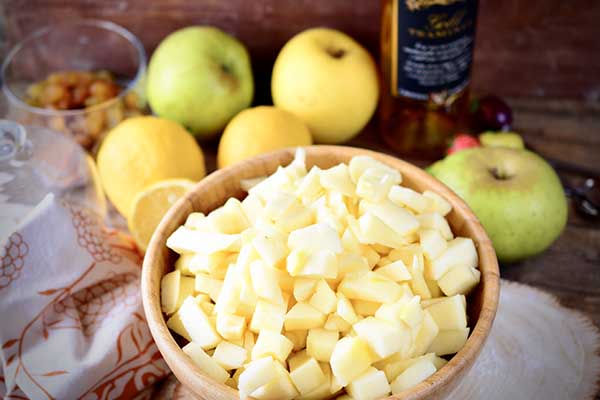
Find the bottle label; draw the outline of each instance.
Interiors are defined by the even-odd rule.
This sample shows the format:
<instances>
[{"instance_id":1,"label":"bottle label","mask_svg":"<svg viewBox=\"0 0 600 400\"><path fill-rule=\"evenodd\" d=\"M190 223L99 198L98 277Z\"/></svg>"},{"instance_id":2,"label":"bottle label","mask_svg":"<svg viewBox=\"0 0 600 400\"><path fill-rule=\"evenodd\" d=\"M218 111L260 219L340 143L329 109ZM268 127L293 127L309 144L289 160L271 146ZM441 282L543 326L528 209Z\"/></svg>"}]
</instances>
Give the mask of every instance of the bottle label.
<instances>
[{"instance_id":1,"label":"bottle label","mask_svg":"<svg viewBox=\"0 0 600 400\"><path fill-rule=\"evenodd\" d=\"M392 65L391 91L394 96L402 96L420 100L425 100L437 95L446 98L458 93L468 85L470 77L477 8L477 0L393 0L391 53Z\"/></svg>"}]
</instances>

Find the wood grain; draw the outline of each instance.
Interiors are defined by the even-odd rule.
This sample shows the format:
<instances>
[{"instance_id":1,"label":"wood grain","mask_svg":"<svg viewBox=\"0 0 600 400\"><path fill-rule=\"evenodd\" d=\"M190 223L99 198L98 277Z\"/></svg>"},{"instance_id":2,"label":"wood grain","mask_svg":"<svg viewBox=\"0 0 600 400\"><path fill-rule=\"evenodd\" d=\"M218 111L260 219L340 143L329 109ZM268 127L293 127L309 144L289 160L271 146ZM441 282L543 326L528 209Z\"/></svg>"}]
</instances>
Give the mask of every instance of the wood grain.
<instances>
[{"instance_id":1,"label":"wood grain","mask_svg":"<svg viewBox=\"0 0 600 400\"><path fill-rule=\"evenodd\" d=\"M380 15L380 2L376 0L353 2L342 0L259 0L255 1L233 0L224 1L206 0L4 0L0 5L4 7L7 40L11 45L41 25L82 17L108 19L124 26L140 37L149 52L169 33L176 29L193 24L209 24L217 26L239 37L250 48L257 84L257 104L269 103L269 77L272 64L280 48L295 33L312 26L328 26L343 30L361 42L376 56L378 50ZM600 2L595 0L551 0L539 1L517 0L481 0L476 41L473 81L474 91L484 93L490 92L509 97L565 98L600 104L600 44L599 36Z\"/></svg>"},{"instance_id":2,"label":"wood grain","mask_svg":"<svg viewBox=\"0 0 600 400\"><path fill-rule=\"evenodd\" d=\"M154 339L165 360L177 378L199 397L209 399L237 399L237 392L223 384L218 384L206 377L181 350L168 330L160 308L160 282L163 275L172 268L175 255L166 248L166 239L175 229L184 223L188 214L193 211L207 213L221 205L230 197L241 197L240 180L273 173L279 165L287 165L293 158L293 149L284 149L254 158L215 172L199 182L191 192L175 204L163 219L152 238L144 260L142 274L142 297L147 320ZM355 155L369 155L400 171L403 177L403 184L418 191L433 190L444 196L454 206L447 218L454 234L473 238L479 253L481 281L473 293L469 295L467 311L470 320L475 322L466 345L443 368L426 380L403 394L401 399L442 399L471 367L480 351L490 331L497 307L499 292L499 276L497 260L491 242L480 224L465 203L446 187L422 170L402 160L364 149L336 146L311 146L306 148L307 156L307 168L316 165L325 169L341 162L347 163Z\"/></svg>"}]
</instances>

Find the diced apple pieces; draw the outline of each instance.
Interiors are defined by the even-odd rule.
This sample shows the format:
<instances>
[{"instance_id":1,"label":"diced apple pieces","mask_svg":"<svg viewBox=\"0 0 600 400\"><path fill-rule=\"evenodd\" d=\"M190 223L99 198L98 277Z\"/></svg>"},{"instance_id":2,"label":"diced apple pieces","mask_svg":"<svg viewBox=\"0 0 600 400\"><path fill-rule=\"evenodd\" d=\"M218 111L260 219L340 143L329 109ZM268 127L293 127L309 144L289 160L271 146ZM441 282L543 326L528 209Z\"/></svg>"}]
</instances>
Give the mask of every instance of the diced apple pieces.
<instances>
[{"instance_id":1,"label":"diced apple pieces","mask_svg":"<svg viewBox=\"0 0 600 400\"><path fill-rule=\"evenodd\" d=\"M217 313L217 323L216 327L217 331L221 336L227 340L233 340L240 339L243 337L245 329L245 318L237 315L225 313Z\"/></svg>"},{"instance_id":2,"label":"diced apple pieces","mask_svg":"<svg viewBox=\"0 0 600 400\"><path fill-rule=\"evenodd\" d=\"M428 307L427 310L431 315L440 330L444 330L461 329L467 327L467 322L466 311L464 307L463 301L460 295L457 295L445 298Z\"/></svg>"},{"instance_id":3,"label":"diced apple pieces","mask_svg":"<svg viewBox=\"0 0 600 400\"><path fill-rule=\"evenodd\" d=\"M326 319L326 315L308 303L298 302L289 310L285 316L284 326L287 331L294 330L303 330L322 327L324 324Z\"/></svg>"},{"instance_id":4,"label":"diced apple pieces","mask_svg":"<svg viewBox=\"0 0 600 400\"><path fill-rule=\"evenodd\" d=\"M241 232L250 226L250 223L244 212L239 200L235 198L229 198L223 206L211 212L207 217L207 221L211 226L214 231L227 234L236 234Z\"/></svg>"},{"instance_id":5,"label":"diced apple pieces","mask_svg":"<svg viewBox=\"0 0 600 400\"><path fill-rule=\"evenodd\" d=\"M298 393L293 383L287 370L279 364L275 364L275 368L277 377L254 391L249 395L253 398L260 400L290 400L297 397Z\"/></svg>"},{"instance_id":6,"label":"diced apple pieces","mask_svg":"<svg viewBox=\"0 0 600 400\"><path fill-rule=\"evenodd\" d=\"M227 234L212 232L205 232L189 229L181 225L177 230L170 235L166 242L167 247L180 254L187 253L194 253L209 254L221 251L239 251L241 243L240 234Z\"/></svg>"},{"instance_id":7,"label":"diced apple pieces","mask_svg":"<svg viewBox=\"0 0 600 400\"><path fill-rule=\"evenodd\" d=\"M447 246L446 240L438 230L430 229L424 229L419 232L419 240L424 253L426 257L430 260L432 260L436 258L446 250Z\"/></svg>"},{"instance_id":8,"label":"diced apple pieces","mask_svg":"<svg viewBox=\"0 0 600 400\"><path fill-rule=\"evenodd\" d=\"M338 164L338 165L328 169L320 171L320 183L327 190L339 192L347 196L355 196L355 186L350 177L348 166L344 164Z\"/></svg>"},{"instance_id":9,"label":"diced apple pieces","mask_svg":"<svg viewBox=\"0 0 600 400\"><path fill-rule=\"evenodd\" d=\"M399 375L415 364L425 361L429 361L436 366L436 370L438 369L438 365L442 366L446 361L438 357L433 353L429 353L424 355L417 357L405 359L398 359L386 364L383 368L383 370L389 382L393 382Z\"/></svg>"},{"instance_id":10,"label":"diced apple pieces","mask_svg":"<svg viewBox=\"0 0 600 400\"><path fill-rule=\"evenodd\" d=\"M342 280L338 287L338 291L345 295L348 299L356 299L384 303L392 303L399 299L402 295L402 289L397 283L372 271L359 277L347 277Z\"/></svg>"},{"instance_id":11,"label":"diced apple pieces","mask_svg":"<svg viewBox=\"0 0 600 400\"><path fill-rule=\"evenodd\" d=\"M304 250L294 250L287 256L287 272L293 277L300 276L304 277L319 278L336 279L338 269L337 262L337 258L333 252L326 250L309 253Z\"/></svg>"},{"instance_id":12,"label":"diced apple pieces","mask_svg":"<svg viewBox=\"0 0 600 400\"><path fill-rule=\"evenodd\" d=\"M184 338L189 341L192 340L190 336L184 326L181 320L180 314L177 312L171 316L167 321L167 327L172 331L176 333Z\"/></svg>"},{"instance_id":13,"label":"diced apple pieces","mask_svg":"<svg viewBox=\"0 0 600 400\"><path fill-rule=\"evenodd\" d=\"M294 296L297 301L308 301L314 292L315 291L318 280L310 278L299 277L294 280L293 287L293 292Z\"/></svg>"},{"instance_id":14,"label":"diced apple pieces","mask_svg":"<svg viewBox=\"0 0 600 400\"><path fill-rule=\"evenodd\" d=\"M190 229L199 230L206 229L208 226L205 221L206 217L203 213L198 212L194 212L189 214L184 225L186 228Z\"/></svg>"},{"instance_id":15,"label":"diced apple pieces","mask_svg":"<svg viewBox=\"0 0 600 400\"><path fill-rule=\"evenodd\" d=\"M276 332L280 332L284 324L285 312L280 305L275 305L264 300L260 300L256 303L256 307L252 316L250 327L252 331L257 333L264 329Z\"/></svg>"},{"instance_id":16,"label":"diced apple pieces","mask_svg":"<svg viewBox=\"0 0 600 400\"><path fill-rule=\"evenodd\" d=\"M345 386L368 369L372 361L369 346L364 340L358 337L345 337L337 342L332 353L330 363L333 375L338 379L341 384Z\"/></svg>"},{"instance_id":17,"label":"diced apple pieces","mask_svg":"<svg viewBox=\"0 0 600 400\"><path fill-rule=\"evenodd\" d=\"M329 362L334 348L339 338L339 335L337 331L331 331L318 328L308 330L308 335L306 339L306 350L308 355L314 358L318 361Z\"/></svg>"},{"instance_id":18,"label":"diced apple pieces","mask_svg":"<svg viewBox=\"0 0 600 400\"><path fill-rule=\"evenodd\" d=\"M348 393L353 399L360 400L375 400L387 396L391 390L390 386L383 371L380 371L370 366L366 371L349 383L346 389Z\"/></svg>"},{"instance_id":19,"label":"diced apple pieces","mask_svg":"<svg viewBox=\"0 0 600 400\"><path fill-rule=\"evenodd\" d=\"M285 331L285 335L293 344L293 351L299 351L306 348L308 330L294 330L290 331Z\"/></svg>"},{"instance_id":20,"label":"diced apple pieces","mask_svg":"<svg viewBox=\"0 0 600 400\"><path fill-rule=\"evenodd\" d=\"M335 292L331 288L328 283L324 280L320 280L316 285L315 291L312 295L308 303L318 310L324 314L328 314L332 312L336 309L337 305L337 298Z\"/></svg>"},{"instance_id":21,"label":"diced apple pieces","mask_svg":"<svg viewBox=\"0 0 600 400\"><path fill-rule=\"evenodd\" d=\"M244 399L252 394L256 390L265 385L278 378L279 376L277 365L281 365L271 357L260 358L245 365L243 372L238 376L238 389L240 393L240 398Z\"/></svg>"},{"instance_id":22,"label":"diced apple pieces","mask_svg":"<svg viewBox=\"0 0 600 400\"><path fill-rule=\"evenodd\" d=\"M195 281L195 291L201 293L208 294L213 301L217 301L223 284L223 280L214 279L209 274L200 273L196 274Z\"/></svg>"},{"instance_id":23,"label":"diced apple pieces","mask_svg":"<svg viewBox=\"0 0 600 400\"><path fill-rule=\"evenodd\" d=\"M415 363L409 367L403 372L395 378L391 385L392 394L397 395L404 391L413 387L420 383L436 372L436 368L432 361L426 360L422 360Z\"/></svg>"},{"instance_id":24,"label":"diced apple pieces","mask_svg":"<svg viewBox=\"0 0 600 400\"><path fill-rule=\"evenodd\" d=\"M352 274L359 276L369 271L370 269L369 264L366 257L356 253L346 252L338 255L338 279L342 279L346 276Z\"/></svg>"},{"instance_id":25,"label":"diced apple pieces","mask_svg":"<svg viewBox=\"0 0 600 400\"><path fill-rule=\"evenodd\" d=\"M421 324L417 332L414 342L414 346L412 354L414 356L419 356L425 353L429 348L439 333L439 329L435 321L428 310L423 311L423 319Z\"/></svg>"},{"instance_id":26,"label":"diced apple pieces","mask_svg":"<svg viewBox=\"0 0 600 400\"><path fill-rule=\"evenodd\" d=\"M353 306L351 302L342 294L338 292L338 300L336 310L337 315L338 315L349 324L353 324L357 322L358 318Z\"/></svg>"},{"instance_id":27,"label":"diced apple pieces","mask_svg":"<svg viewBox=\"0 0 600 400\"><path fill-rule=\"evenodd\" d=\"M406 327L398 323L394 323L373 317L368 317L352 325L357 335L365 341L376 355L380 358L385 358L397 352L407 352L412 340L410 330Z\"/></svg>"},{"instance_id":28,"label":"diced apple pieces","mask_svg":"<svg viewBox=\"0 0 600 400\"><path fill-rule=\"evenodd\" d=\"M411 275L407 268L401 260L396 260L376 269L375 272L376 272L396 282L407 281L411 280Z\"/></svg>"},{"instance_id":29,"label":"diced apple pieces","mask_svg":"<svg viewBox=\"0 0 600 400\"><path fill-rule=\"evenodd\" d=\"M391 188L389 194L389 199L396 204L410 209L417 213L423 213L432 207L432 200L429 198L411 189L396 185Z\"/></svg>"},{"instance_id":30,"label":"diced apple pieces","mask_svg":"<svg viewBox=\"0 0 600 400\"><path fill-rule=\"evenodd\" d=\"M337 231L327 224L319 223L295 230L288 235L288 247L293 250L303 250L310 253L326 250L335 253L342 253L342 246Z\"/></svg>"},{"instance_id":31,"label":"diced apple pieces","mask_svg":"<svg viewBox=\"0 0 600 400\"><path fill-rule=\"evenodd\" d=\"M360 208L382 220L386 225L398 235L405 236L417 231L419 227L419 220L409 212L401 207L389 201L378 203L374 203L363 200L360 204ZM396 243L394 245L388 247L399 247Z\"/></svg>"},{"instance_id":32,"label":"diced apple pieces","mask_svg":"<svg viewBox=\"0 0 600 400\"><path fill-rule=\"evenodd\" d=\"M175 270L164 275L161 280L161 308L164 313L169 314L174 313L177 309L179 297L180 284L181 274L179 270Z\"/></svg>"},{"instance_id":33,"label":"diced apple pieces","mask_svg":"<svg viewBox=\"0 0 600 400\"><path fill-rule=\"evenodd\" d=\"M333 313L328 315L324 327L327 330L332 331L339 332L344 334L351 330L352 325L345 320L337 314Z\"/></svg>"},{"instance_id":34,"label":"diced apple pieces","mask_svg":"<svg viewBox=\"0 0 600 400\"><path fill-rule=\"evenodd\" d=\"M276 267L279 263L282 260L287 256L288 250L284 239L279 236L268 236L263 234L259 234L253 239L252 244L264 262L271 267Z\"/></svg>"},{"instance_id":35,"label":"diced apple pieces","mask_svg":"<svg viewBox=\"0 0 600 400\"><path fill-rule=\"evenodd\" d=\"M283 335L277 332L266 330L261 330L255 344L252 350L251 357L254 360L268 356L271 356L275 359L284 362L292 351L293 347L293 342Z\"/></svg>"},{"instance_id":36,"label":"diced apple pieces","mask_svg":"<svg viewBox=\"0 0 600 400\"><path fill-rule=\"evenodd\" d=\"M356 183L356 193L359 197L375 202L380 202L386 198L391 187L396 184L401 180L400 175L397 171L389 168L369 167L362 174Z\"/></svg>"},{"instance_id":37,"label":"diced apple pieces","mask_svg":"<svg viewBox=\"0 0 600 400\"><path fill-rule=\"evenodd\" d=\"M447 240L451 240L453 238L453 234L447 221L441 214L435 213L424 213L426 214L421 214L416 217L420 224L421 229L433 229L439 231L442 236Z\"/></svg>"},{"instance_id":38,"label":"diced apple pieces","mask_svg":"<svg viewBox=\"0 0 600 400\"><path fill-rule=\"evenodd\" d=\"M437 281L438 285L446 296L452 296L458 294L466 295L479 283L481 274L477 269L464 265L460 265L452 268Z\"/></svg>"},{"instance_id":39,"label":"diced apple pieces","mask_svg":"<svg viewBox=\"0 0 600 400\"><path fill-rule=\"evenodd\" d=\"M469 328L461 328L463 329L441 330L431 344L428 350L440 356L454 354L464 347L468 337L469 332Z\"/></svg>"},{"instance_id":40,"label":"diced apple pieces","mask_svg":"<svg viewBox=\"0 0 600 400\"><path fill-rule=\"evenodd\" d=\"M224 383L229 377L229 373L215 360L206 353L200 345L194 342L191 342L182 348L183 352L189 356L195 365L199 367L201 371L211 378L220 383Z\"/></svg>"},{"instance_id":41,"label":"diced apple pieces","mask_svg":"<svg viewBox=\"0 0 600 400\"><path fill-rule=\"evenodd\" d=\"M222 367L226 370L230 370L240 368L245 362L247 358L247 351L245 348L226 341L222 341L216 347L212 357Z\"/></svg>"},{"instance_id":42,"label":"diced apple pieces","mask_svg":"<svg viewBox=\"0 0 600 400\"><path fill-rule=\"evenodd\" d=\"M468 238L456 238L448 243L447 249L437 258L431 262L430 269L430 278L433 279L438 280L453 267L462 265L471 268L475 268L478 263L478 257L476 249L472 239Z\"/></svg>"},{"instance_id":43,"label":"diced apple pieces","mask_svg":"<svg viewBox=\"0 0 600 400\"><path fill-rule=\"evenodd\" d=\"M353 299L351 303L357 315L364 317L367 316L374 316L382 304L383 303L370 301Z\"/></svg>"},{"instance_id":44,"label":"diced apple pieces","mask_svg":"<svg viewBox=\"0 0 600 400\"><path fill-rule=\"evenodd\" d=\"M253 287L259 298L262 298L275 304L282 304L283 302L282 292L278 280L278 271L272 267L268 266L261 260L257 260L250 264L250 273Z\"/></svg>"},{"instance_id":45,"label":"diced apple pieces","mask_svg":"<svg viewBox=\"0 0 600 400\"><path fill-rule=\"evenodd\" d=\"M309 356L303 351L291 357L288 362L289 366L291 379L301 395L306 395L318 387L326 381L326 377L322 369L317 360Z\"/></svg>"},{"instance_id":46,"label":"diced apple pieces","mask_svg":"<svg viewBox=\"0 0 600 400\"><path fill-rule=\"evenodd\" d=\"M184 301L178 312L181 323L191 340L205 349L209 349L215 347L221 340L221 338L216 331L214 324L193 297L189 296Z\"/></svg>"},{"instance_id":47,"label":"diced apple pieces","mask_svg":"<svg viewBox=\"0 0 600 400\"><path fill-rule=\"evenodd\" d=\"M431 206L431 210L440 214L445 217L452 209L451 204L444 198L440 195L431 191L427 190L423 192L423 196L428 198L432 200Z\"/></svg>"}]
</instances>

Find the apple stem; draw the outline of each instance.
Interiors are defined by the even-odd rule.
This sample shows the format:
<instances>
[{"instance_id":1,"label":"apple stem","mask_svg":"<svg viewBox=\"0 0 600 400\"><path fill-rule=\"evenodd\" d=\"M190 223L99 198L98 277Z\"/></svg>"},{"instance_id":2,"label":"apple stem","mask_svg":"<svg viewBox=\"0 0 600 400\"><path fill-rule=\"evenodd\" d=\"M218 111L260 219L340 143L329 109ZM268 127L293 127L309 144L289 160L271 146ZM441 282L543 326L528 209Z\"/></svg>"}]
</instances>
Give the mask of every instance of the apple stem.
<instances>
[{"instance_id":1,"label":"apple stem","mask_svg":"<svg viewBox=\"0 0 600 400\"><path fill-rule=\"evenodd\" d=\"M343 57L346 53L347 52L343 49L337 49L329 47L326 51L330 55L334 58L339 59Z\"/></svg>"},{"instance_id":2,"label":"apple stem","mask_svg":"<svg viewBox=\"0 0 600 400\"><path fill-rule=\"evenodd\" d=\"M489 169L489 171L495 179L502 180L507 180L511 178L512 176L509 174L503 171L499 171L501 170L496 167L492 167L494 168Z\"/></svg>"}]
</instances>

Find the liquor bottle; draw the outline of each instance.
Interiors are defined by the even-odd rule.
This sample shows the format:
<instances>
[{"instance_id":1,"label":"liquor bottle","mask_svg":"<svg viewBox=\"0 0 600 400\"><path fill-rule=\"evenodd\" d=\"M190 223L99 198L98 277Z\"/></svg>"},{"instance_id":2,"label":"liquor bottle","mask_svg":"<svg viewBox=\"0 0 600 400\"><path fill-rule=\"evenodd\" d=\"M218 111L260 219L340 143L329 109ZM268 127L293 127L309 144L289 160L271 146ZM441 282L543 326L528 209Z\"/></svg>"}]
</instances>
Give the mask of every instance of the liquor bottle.
<instances>
[{"instance_id":1,"label":"liquor bottle","mask_svg":"<svg viewBox=\"0 0 600 400\"><path fill-rule=\"evenodd\" d=\"M383 140L395 151L408 157L439 157L455 132L466 127L469 105L469 85L478 0L382 0L381 57L383 84L380 108L380 127Z\"/></svg>"}]
</instances>

